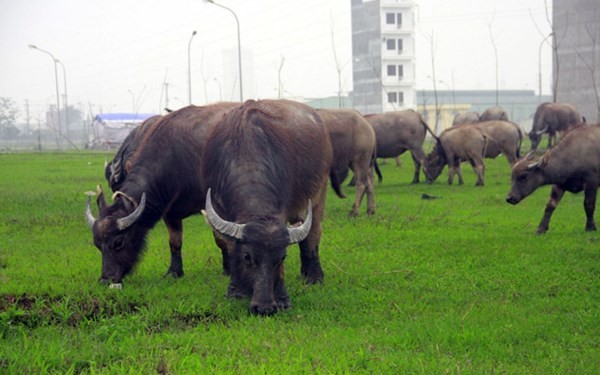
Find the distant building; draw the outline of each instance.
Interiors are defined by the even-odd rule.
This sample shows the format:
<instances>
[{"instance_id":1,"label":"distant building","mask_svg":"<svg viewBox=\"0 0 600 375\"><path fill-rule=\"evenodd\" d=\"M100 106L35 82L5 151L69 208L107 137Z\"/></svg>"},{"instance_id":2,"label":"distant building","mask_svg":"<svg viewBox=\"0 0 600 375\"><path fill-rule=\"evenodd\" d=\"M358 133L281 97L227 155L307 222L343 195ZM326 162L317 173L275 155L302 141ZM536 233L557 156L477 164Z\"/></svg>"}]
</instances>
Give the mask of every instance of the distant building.
<instances>
[{"instance_id":1,"label":"distant building","mask_svg":"<svg viewBox=\"0 0 600 375\"><path fill-rule=\"evenodd\" d=\"M558 58L558 62L553 54L553 76L558 79L556 102L571 102L590 122L600 122L600 61L600 0L553 0L553 30L555 38L551 38L556 42Z\"/></svg>"},{"instance_id":2,"label":"distant building","mask_svg":"<svg viewBox=\"0 0 600 375\"><path fill-rule=\"evenodd\" d=\"M445 128L451 126L454 115L459 112L472 111L482 113L485 109L496 106L496 90L437 90L437 100L439 111L437 133L441 132ZM532 90L498 90L498 103L507 113L510 120L522 126L526 131L530 130L533 116L538 105L542 102L551 101L551 96L539 96ZM436 129L435 101L436 92L432 90L419 90L417 93L418 111L423 114L431 128Z\"/></svg>"},{"instance_id":3,"label":"distant building","mask_svg":"<svg viewBox=\"0 0 600 375\"><path fill-rule=\"evenodd\" d=\"M413 0L351 0L353 79L353 88L352 99L354 108L364 113L384 112L416 107L415 68L415 5Z\"/></svg>"}]
</instances>

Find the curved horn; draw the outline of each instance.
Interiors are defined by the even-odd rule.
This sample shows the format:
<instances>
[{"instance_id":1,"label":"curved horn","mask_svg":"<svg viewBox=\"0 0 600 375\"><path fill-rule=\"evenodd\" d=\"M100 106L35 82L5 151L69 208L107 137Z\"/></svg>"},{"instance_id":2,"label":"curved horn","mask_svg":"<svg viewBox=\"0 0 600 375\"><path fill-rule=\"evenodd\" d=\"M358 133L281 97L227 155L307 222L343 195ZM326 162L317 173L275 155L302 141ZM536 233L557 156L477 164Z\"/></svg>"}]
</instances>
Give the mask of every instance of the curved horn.
<instances>
[{"instance_id":1,"label":"curved horn","mask_svg":"<svg viewBox=\"0 0 600 375\"><path fill-rule=\"evenodd\" d=\"M290 239L289 244L294 244L299 242L305 239L308 235L310 231L312 224L312 220L313 216L312 211L312 203L310 198L308 202L308 207L307 216L304 222L300 227L294 228L288 228L288 232Z\"/></svg>"},{"instance_id":2,"label":"curved horn","mask_svg":"<svg viewBox=\"0 0 600 375\"><path fill-rule=\"evenodd\" d=\"M91 209L91 197L96 194L92 192L88 192L86 193L87 197L87 201L85 214L87 223L91 230L93 228L95 221L96 223L96 219L93 215Z\"/></svg>"},{"instance_id":3,"label":"curved horn","mask_svg":"<svg viewBox=\"0 0 600 375\"><path fill-rule=\"evenodd\" d=\"M126 229L136 222L142 214L145 208L146 200L146 195L147 194L143 193L139 204L133 212L127 216L123 218L117 219L117 226L120 231L122 231Z\"/></svg>"},{"instance_id":4,"label":"curved horn","mask_svg":"<svg viewBox=\"0 0 600 375\"><path fill-rule=\"evenodd\" d=\"M207 192L205 207L206 205L206 218L211 226L220 233L238 240L242 240L243 231L246 224L239 224L232 222L227 221L221 218L216 212L212 204L211 197L211 188L209 188Z\"/></svg>"},{"instance_id":5,"label":"curved horn","mask_svg":"<svg viewBox=\"0 0 600 375\"><path fill-rule=\"evenodd\" d=\"M545 126L545 127L539 130L535 131L535 134L539 136L543 135L547 130L548 129L548 125Z\"/></svg>"}]
</instances>

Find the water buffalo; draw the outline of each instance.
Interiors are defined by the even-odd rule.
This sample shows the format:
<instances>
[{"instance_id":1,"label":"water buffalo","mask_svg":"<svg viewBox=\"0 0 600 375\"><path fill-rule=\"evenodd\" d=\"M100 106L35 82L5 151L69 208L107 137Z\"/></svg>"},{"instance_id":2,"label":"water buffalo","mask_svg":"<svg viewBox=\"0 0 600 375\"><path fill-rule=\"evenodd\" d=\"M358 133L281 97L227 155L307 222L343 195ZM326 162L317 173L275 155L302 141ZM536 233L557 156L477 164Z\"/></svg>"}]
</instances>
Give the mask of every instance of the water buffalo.
<instances>
[{"instance_id":1,"label":"water buffalo","mask_svg":"<svg viewBox=\"0 0 600 375\"><path fill-rule=\"evenodd\" d=\"M390 158L399 156L406 151L410 151L414 164L414 173L412 183L419 183L420 172L421 166L425 158L425 154L423 150L423 145L427 130L435 137L433 133L419 113L411 109L399 111L389 112L381 114L369 114L364 116L367 121L371 124L375 132L376 142L377 157L382 158Z\"/></svg>"},{"instance_id":2,"label":"water buffalo","mask_svg":"<svg viewBox=\"0 0 600 375\"><path fill-rule=\"evenodd\" d=\"M251 297L249 309L254 314L269 315L291 306L284 282L284 261L287 245L299 242L302 275L308 283L323 282L323 273L319 258L319 243L329 175L333 154L328 132L315 110L303 104L285 100L249 100L239 107L229 112L212 133L202 158L201 176L206 196L206 217L213 230L228 238L231 273L228 295L232 297ZM301 222L299 226L287 227Z\"/></svg>"},{"instance_id":3,"label":"water buffalo","mask_svg":"<svg viewBox=\"0 0 600 375\"><path fill-rule=\"evenodd\" d=\"M125 161L128 165L124 179L120 184L120 188L113 196L113 205L107 205L102 190L98 190L97 204L99 208L99 215L96 219L92 213L88 196L86 211L87 222L92 230L95 245L102 252L102 272L100 281L120 285L123 278L133 269L145 247L145 240L148 233L162 217L169 232L169 240L171 259L167 274L177 277L184 275L181 255L182 239L182 219L193 214L199 213L204 206L204 197L200 192L200 157L208 136L220 118L238 104L232 103L220 103L203 107L189 106L168 114L145 131L133 154Z\"/></svg>"},{"instance_id":4,"label":"water buffalo","mask_svg":"<svg viewBox=\"0 0 600 375\"><path fill-rule=\"evenodd\" d=\"M550 197L546 205L543 217L537 229L537 233L545 233L548 229L551 216L566 191L573 193L585 191L584 206L587 219L585 229L589 231L596 230L594 214L597 192L600 181L600 124L592 126L578 126L565 135L555 147L547 151L539 160L535 161L529 156L514 165L511 178L512 182L511 189L506 199L509 204L516 204L531 194L540 186L552 184Z\"/></svg>"},{"instance_id":5,"label":"water buffalo","mask_svg":"<svg viewBox=\"0 0 600 375\"><path fill-rule=\"evenodd\" d=\"M372 215L375 211L375 200L373 166L376 145L375 134L371 125L355 110L341 109L319 109L317 112L328 130L332 144L333 156L331 171L340 183L346 178L349 168L354 172L354 184L356 188L355 200L349 215L353 217L358 215L359 208L365 193L367 197L367 214Z\"/></svg>"},{"instance_id":6,"label":"water buffalo","mask_svg":"<svg viewBox=\"0 0 600 375\"><path fill-rule=\"evenodd\" d=\"M424 171L427 179L427 183L432 183L440 174L446 164L448 164L449 170L448 184L453 184L454 174L458 174L459 184L463 185L463 180L461 168L461 161L465 160L469 161L478 177L476 184L478 186L484 185L484 177L485 167L483 159L488 141L488 138L478 127L466 125L452 127L447 129L442 132L437 140L433 150L427 157L424 164Z\"/></svg>"},{"instance_id":7,"label":"water buffalo","mask_svg":"<svg viewBox=\"0 0 600 375\"><path fill-rule=\"evenodd\" d=\"M113 192L118 191L130 167L130 161L128 165L128 161L133 154L146 131L159 121L163 117L160 115L155 115L147 119L129 133L117 151L113 159L105 164L105 176Z\"/></svg>"},{"instance_id":8,"label":"water buffalo","mask_svg":"<svg viewBox=\"0 0 600 375\"><path fill-rule=\"evenodd\" d=\"M480 116L481 115L477 112L472 111L468 111L466 112L462 112L458 113L454 116L452 126L457 126L465 124L471 124L479 122Z\"/></svg>"},{"instance_id":9,"label":"water buffalo","mask_svg":"<svg viewBox=\"0 0 600 375\"><path fill-rule=\"evenodd\" d=\"M572 126L581 122L582 118L579 113L572 105L565 103L551 103L547 102L539 105L534 115L532 126L529 136L531 143L531 151L536 150L543 134L548 133L548 148L551 148L556 142L556 132L564 132Z\"/></svg>"},{"instance_id":10,"label":"water buffalo","mask_svg":"<svg viewBox=\"0 0 600 375\"><path fill-rule=\"evenodd\" d=\"M502 153L512 167L520 157L520 149L522 142L523 134L517 124L506 121L486 121L475 124L468 124L462 126L473 126L479 128L488 138L488 142L485 153L485 158L495 158Z\"/></svg>"},{"instance_id":11,"label":"water buffalo","mask_svg":"<svg viewBox=\"0 0 600 375\"><path fill-rule=\"evenodd\" d=\"M494 120L505 121L509 121L508 116L505 110L500 106L495 106L493 107L487 108L479 117L479 122L491 121Z\"/></svg>"}]
</instances>

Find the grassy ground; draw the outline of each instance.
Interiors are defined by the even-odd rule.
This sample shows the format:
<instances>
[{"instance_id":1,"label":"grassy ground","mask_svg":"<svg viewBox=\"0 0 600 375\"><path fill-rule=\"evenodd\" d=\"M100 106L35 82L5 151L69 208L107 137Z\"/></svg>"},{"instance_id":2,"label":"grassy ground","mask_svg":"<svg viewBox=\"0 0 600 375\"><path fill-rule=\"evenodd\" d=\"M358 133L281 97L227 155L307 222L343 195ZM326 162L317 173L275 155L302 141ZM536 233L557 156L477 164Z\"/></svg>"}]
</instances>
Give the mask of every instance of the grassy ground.
<instances>
[{"instance_id":1,"label":"grassy ground","mask_svg":"<svg viewBox=\"0 0 600 375\"><path fill-rule=\"evenodd\" d=\"M0 373L308 373L443 373L596 374L600 372L600 234L584 232L583 196L567 194L556 211L547 235L534 234L550 190L544 187L515 207L504 202L509 186L510 170L504 158L487 161L486 186L477 188L473 171L464 164L465 186L446 185L446 170L433 185L411 185L412 163L406 154L400 169L392 162L382 166L385 181L377 186L377 214L367 218L364 205L358 218L347 218L352 202L329 194L321 250L326 283L311 287L302 284L297 246L288 248L286 283L294 307L266 319L247 314L247 302L225 298L228 279L221 274L220 255L201 216L185 221L184 256L185 277L178 280L162 277L169 263L166 231L162 222L151 232L148 249L136 272L125 280L124 290L111 290L95 282L100 275L100 257L84 219L85 192L103 182L104 153L69 153L65 154L0 154ZM438 199L421 199L424 193Z\"/></svg>"}]
</instances>

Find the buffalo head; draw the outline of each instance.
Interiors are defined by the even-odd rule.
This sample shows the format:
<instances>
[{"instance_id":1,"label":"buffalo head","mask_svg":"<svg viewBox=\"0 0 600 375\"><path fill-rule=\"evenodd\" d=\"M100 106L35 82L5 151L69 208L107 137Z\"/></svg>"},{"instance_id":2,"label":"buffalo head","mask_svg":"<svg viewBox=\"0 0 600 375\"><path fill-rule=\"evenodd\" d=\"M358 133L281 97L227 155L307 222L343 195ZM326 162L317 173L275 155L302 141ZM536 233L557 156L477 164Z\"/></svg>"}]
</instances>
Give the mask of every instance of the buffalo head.
<instances>
[{"instance_id":1,"label":"buffalo head","mask_svg":"<svg viewBox=\"0 0 600 375\"><path fill-rule=\"evenodd\" d=\"M516 204L535 191L538 187L542 185L544 180L543 173L543 169L547 161L546 155L539 160L533 160L532 157L533 152L530 152L526 157L518 162L513 166L511 178L511 189L508 194L506 201L511 204Z\"/></svg>"},{"instance_id":2,"label":"buffalo head","mask_svg":"<svg viewBox=\"0 0 600 375\"><path fill-rule=\"evenodd\" d=\"M438 140L432 151L426 158L423 164L423 170L426 177L426 182L429 184L433 183L441 173L447 163L446 156L442 146L439 140Z\"/></svg>"},{"instance_id":3,"label":"buffalo head","mask_svg":"<svg viewBox=\"0 0 600 375\"><path fill-rule=\"evenodd\" d=\"M98 187L97 203L99 210L99 217L95 218L92 213L90 203L92 194L88 194L86 209L86 219L89 226L92 231L95 245L100 251L102 255L102 273L99 281L120 284L123 278L134 268L145 245L145 235L148 229L135 224L139 221L146 207L146 197L144 193L139 203L135 202L132 198L121 192L116 192L113 196L114 202L111 207L106 204L102 189Z\"/></svg>"},{"instance_id":4,"label":"buffalo head","mask_svg":"<svg viewBox=\"0 0 600 375\"><path fill-rule=\"evenodd\" d=\"M300 226L288 228L284 221L269 217L260 217L243 224L228 221L220 217L214 209L211 198L211 189L207 190L205 215L208 222L216 232L227 237L231 240L230 259L232 283L229 293L236 297L251 296L250 311L255 314L268 315L289 307L289 299L283 283L284 263L288 245L302 241L308 236L312 223L312 203L308 200L308 212L305 220Z\"/></svg>"}]
</instances>

